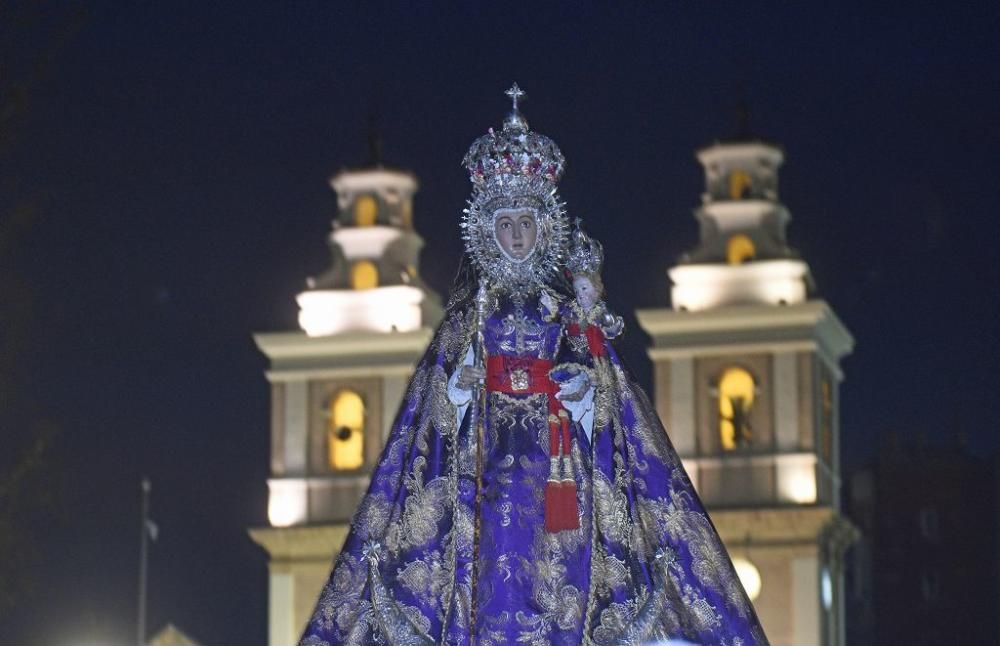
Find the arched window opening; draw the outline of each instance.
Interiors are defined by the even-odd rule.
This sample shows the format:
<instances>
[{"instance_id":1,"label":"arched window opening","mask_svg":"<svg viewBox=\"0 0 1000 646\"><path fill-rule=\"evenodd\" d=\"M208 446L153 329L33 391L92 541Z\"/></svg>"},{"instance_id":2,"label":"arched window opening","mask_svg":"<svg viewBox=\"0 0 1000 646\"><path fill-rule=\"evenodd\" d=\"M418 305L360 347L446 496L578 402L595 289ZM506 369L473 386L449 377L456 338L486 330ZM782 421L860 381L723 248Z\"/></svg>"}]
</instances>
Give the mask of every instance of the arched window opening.
<instances>
[{"instance_id":1,"label":"arched window opening","mask_svg":"<svg viewBox=\"0 0 1000 646\"><path fill-rule=\"evenodd\" d=\"M747 447L751 444L753 432L749 420L756 393L754 377L743 368L731 367L724 371L718 385L718 414L721 449L728 451Z\"/></svg>"},{"instance_id":2,"label":"arched window opening","mask_svg":"<svg viewBox=\"0 0 1000 646\"><path fill-rule=\"evenodd\" d=\"M334 470L353 470L362 467L364 463L364 435L365 413L364 403L359 394L351 390L343 390L330 400L328 414L327 442L328 454L328 466Z\"/></svg>"},{"instance_id":3,"label":"arched window opening","mask_svg":"<svg viewBox=\"0 0 1000 646\"><path fill-rule=\"evenodd\" d=\"M370 195L362 195L356 199L354 207L355 225L359 227L368 227L375 225L377 214L377 203L374 197Z\"/></svg>"},{"instance_id":4,"label":"arched window opening","mask_svg":"<svg viewBox=\"0 0 1000 646\"><path fill-rule=\"evenodd\" d=\"M731 172L729 176L729 197L733 200L748 199L751 195L752 184L753 184L751 175L745 171L737 169Z\"/></svg>"},{"instance_id":5,"label":"arched window opening","mask_svg":"<svg viewBox=\"0 0 1000 646\"><path fill-rule=\"evenodd\" d=\"M735 234L728 240L726 251L728 264L733 265L738 265L754 259L756 254L755 246L752 240L746 234Z\"/></svg>"},{"instance_id":6,"label":"arched window opening","mask_svg":"<svg viewBox=\"0 0 1000 646\"><path fill-rule=\"evenodd\" d=\"M353 263L351 270L351 284L353 289L358 290L372 289L378 286L378 270L375 264L369 260L360 260Z\"/></svg>"},{"instance_id":7,"label":"arched window opening","mask_svg":"<svg viewBox=\"0 0 1000 646\"><path fill-rule=\"evenodd\" d=\"M400 206L401 224L403 228L409 230L413 228L412 217L412 202L409 198L402 201Z\"/></svg>"}]
</instances>

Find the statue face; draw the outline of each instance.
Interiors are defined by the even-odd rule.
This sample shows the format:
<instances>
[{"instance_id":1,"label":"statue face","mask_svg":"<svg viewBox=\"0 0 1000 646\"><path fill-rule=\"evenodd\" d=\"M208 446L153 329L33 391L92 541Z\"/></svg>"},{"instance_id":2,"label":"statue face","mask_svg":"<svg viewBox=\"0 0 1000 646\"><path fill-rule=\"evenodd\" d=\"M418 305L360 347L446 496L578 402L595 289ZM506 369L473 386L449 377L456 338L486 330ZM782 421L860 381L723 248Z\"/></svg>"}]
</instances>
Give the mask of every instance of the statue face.
<instances>
[{"instance_id":1,"label":"statue face","mask_svg":"<svg viewBox=\"0 0 1000 646\"><path fill-rule=\"evenodd\" d=\"M584 311L589 311L597 302L600 296L592 281L589 277L583 275L574 277L573 282L574 291L578 302Z\"/></svg>"},{"instance_id":2,"label":"statue face","mask_svg":"<svg viewBox=\"0 0 1000 646\"><path fill-rule=\"evenodd\" d=\"M509 209L498 209L494 216L494 233L498 244L504 253L514 261L522 261L528 257L534 249L537 242L538 228L535 211L531 208L513 208Z\"/></svg>"}]
</instances>

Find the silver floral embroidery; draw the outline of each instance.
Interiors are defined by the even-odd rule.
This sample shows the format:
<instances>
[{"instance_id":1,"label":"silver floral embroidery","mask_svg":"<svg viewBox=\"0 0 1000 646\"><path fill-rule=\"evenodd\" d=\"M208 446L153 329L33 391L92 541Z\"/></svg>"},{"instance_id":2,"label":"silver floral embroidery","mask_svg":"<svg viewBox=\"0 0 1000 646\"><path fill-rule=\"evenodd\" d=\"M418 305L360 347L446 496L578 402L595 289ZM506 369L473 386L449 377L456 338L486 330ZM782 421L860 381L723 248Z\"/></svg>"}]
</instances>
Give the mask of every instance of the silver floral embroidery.
<instances>
[{"instance_id":1,"label":"silver floral embroidery","mask_svg":"<svg viewBox=\"0 0 1000 646\"><path fill-rule=\"evenodd\" d=\"M533 585L533 599L544 611L540 614L530 614L521 610L514 616L523 629L518 639L519 642L546 644L550 642L549 634L553 629L570 630L579 623L583 616L585 596L578 588L566 582L567 567L564 561L566 553L559 544L558 535L572 532L547 533L541 528L537 528L531 553L532 561L521 558L520 570L529 574Z\"/></svg>"},{"instance_id":2,"label":"silver floral embroidery","mask_svg":"<svg viewBox=\"0 0 1000 646\"><path fill-rule=\"evenodd\" d=\"M497 392L490 394L489 419L489 438L493 445L499 442L499 429L503 428L506 433L522 432L527 433L538 433L541 442L541 434L544 429L545 437L543 446L548 446L548 427L545 423L547 412L547 395L543 393L536 393L526 396L516 397Z\"/></svg>"},{"instance_id":3,"label":"silver floral embroidery","mask_svg":"<svg viewBox=\"0 0 1000 646\"><path fill-rule=\"evenodd\" d=\"M373 556L376 550L366 550L366 559L368 563L368 580L375 620L381 635L393 646L432 646L433 642L427 635L430 629L430 621L416 608L396 601L383 580L379 568L379 558Z\"/></svg>"},{"instance_id":4,"label":"silver floral embroidery","mask_svg":"<svg viewBox=\"0 0 1000 646\"><path fill-rule=\"evenodd\" d=\"M505 582L509 581L511 577L510 558L510 553L505 553L498 556L496 567L502 574L502 580Z\"/></svg>"},{"instance_id":5,"label":"silver floral embroidery","mask_svg":"<svg viewBox=\"0 0 1000 646\"><path fill-rule=\"evenodd\" d=\"M432 605L436 604L451 578L451 574L445 567L439 551L433 551L425 558L408 562L397 574L397 580L415 596L426 600Z\"/></svg>"},{"instance_id":6,"label":"silver floral embroidery","mask_svg":"<svg viewBox=\"0 0 1000 646\"><path fill-rule=\"evenodd\" d=\"M427 466L427 459L419 455L414 461L413 469L405 478L404 483L408 492L401 517L390 526L386 539L388 547L394 552L404 549L421 546L432 540L438 534L438 525L449 508L448 483L445 477L435 478L425 485L423 481L423 473Z\"/></svg>"},{"instance_id":7,"label":"silver floral embroidery","mask_svg":"<svg viewBox=\"0 0 1000 646\"><path fill-rule=\"evenodd\" d=\"M509 501L503 501L498 507L501 514L501 526L506 527L510 526L511 522L511 513L513 509L513 504Z\"/></svg>"},{"instance_id":8,"label":"silver floral embroidery","mask_svg":"<svg viewBox=\"0 0 1000 646\"><path fill-rule=\"evenodd\" d=\"M392 509L392 505L382 493L372 493L362 500L355 514L352 525L360 539L365 540L384 537Z\"/></svg>"},{"instance_id":9,"label":"silver floral embroidery","mask_svg":"<svg viewBox=\"0 0 1000 646\"><path fill-rule=\"evenodd\" d=\"M341 635L356 625L365 623L369 617L371 607L369 602L360 598L368 578L365 565L349 554L342 554L339 558L332 577L324 587L310 622L320 627L325 631Z\"/></svg>"},{"instance_id":10,"label":"silver floral embroidery","mask_svg":"<svg viewBox=\"0 0 1000 646\"><path fill-rule=\"evenodd\" d=\"M432 343L432 348L442 353L447 363L455 363L465 351L470 342L473 326L471 325L472 309L466 312L456 311L450 314L442 323L438 334Z\"/></svg>"},{"instance_id":11,"label":"silver floral embroidery","mask_svg":"<svg viewBox=\"0 0 1000 646\"><path fill-rule=\"evenodd\" d=\"M605 552L603 546L599 546L592 556L594 560L592 579L596 594L603 596L627 585L631 578L625 561Z\"/></svg>"},{"instance_id":12,"label":"silver floral embroidery","mask_svg":"<svg viewBox=\"0 0 1000 646\"><path fill-rule=\"evenodd\" d=\"M632 524L629 517L627 497L621 489L614 486L601 471L595 470L593 479L595 512L597 516L597 525L602 537L614 543L625 546L629 545L632 531Z\"/></svg>"}]
</instances>

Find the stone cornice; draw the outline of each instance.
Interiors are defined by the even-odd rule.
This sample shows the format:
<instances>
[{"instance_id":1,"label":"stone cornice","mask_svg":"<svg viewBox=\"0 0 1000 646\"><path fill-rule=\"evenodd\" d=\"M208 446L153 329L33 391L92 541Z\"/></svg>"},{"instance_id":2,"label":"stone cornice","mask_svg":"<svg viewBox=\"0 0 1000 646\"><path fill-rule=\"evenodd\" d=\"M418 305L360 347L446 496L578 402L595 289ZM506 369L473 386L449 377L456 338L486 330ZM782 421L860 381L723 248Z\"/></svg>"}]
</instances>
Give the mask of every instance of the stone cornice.
<instances>
[{"instance_id":1,"label":"stone cornice","mask_svg":"<svg viewBox=\"0 0 1000 646\"><path fill-rule=\"evenodd\" d=\"M276 369L281 364L294 364L305 360L314 363L318 360L338 359L350 364L352 359L369 363L388 357L398 357L411 365L421 355L428 345L433 333L432 329L424 327L410 332L387 332L355 331L326 336L311 337L301 332L258 333L253 337L258 348L273 362Z\"/></svg>"},{"instance_id":2,"label":"stone cornice","mask_svg":"<svg viewBox=\"0 0 1000 646\"><path fill-rule=\"evenodd\" d=\"M665 308L636 310L636 315L643 330L652 337L653 343L650 353L674 351L689 352L695 348L706 346L721 348L731 345L739 346L774 343L797 344L816 348L835 361L854 350L854 338L826 302L821 300L811 300L803 303L783 306L763 305L746 305L722 307L692 312L674 310Z\"/></svg>"},{"instance_id":3,"label":"stone cornice","mask_svg":"<svg viewBox=\"0 0 1000 646\"><path fill-rule=\"evenodd\" d=\"M273 561L320 560L328 561L342 546L349 530L349 524L332 524L330 525L304 526L281 528L266 527L249 529L248 532L253 541L265 549Z\"/></svg>"},{"instance_id":4,"label":"stone cornice","mask_svg":"<svg viewBox=\"0 0 1000 646\"><path fill-rule=\"evenodd\" d=\"M749 541L750 547L754 545L781 544L816 542L822 534L825 527L840 515L833 508L826 506L749 509L710 509L710 516L720 536L730 547L735 544Z\"/></svg>"}]
</instances>

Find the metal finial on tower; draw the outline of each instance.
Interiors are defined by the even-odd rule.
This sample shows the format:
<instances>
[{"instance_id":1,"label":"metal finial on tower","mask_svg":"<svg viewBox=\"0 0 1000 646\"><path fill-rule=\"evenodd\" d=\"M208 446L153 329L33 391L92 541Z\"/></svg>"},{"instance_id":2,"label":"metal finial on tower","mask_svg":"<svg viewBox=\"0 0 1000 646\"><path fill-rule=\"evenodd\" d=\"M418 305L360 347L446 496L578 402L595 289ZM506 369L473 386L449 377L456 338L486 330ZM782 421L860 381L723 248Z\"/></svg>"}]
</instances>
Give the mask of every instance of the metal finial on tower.
<instances>
[{"instance_id":1,"label":"metal finial on tower","mask_svg":"<svg viewBox=\"0 0 1000 646\"><path fill-rule=\"evenodd\" d=\"M743 80L738 83L735 89L734 105L735 129L732 136L727 140L738 142L760 141L761 139L755 133L752 126L752 114L751 103L747 85L747 81Z\"/></svg>"},{"instance_id":2,"label":"metal finial on tower","mask_svg":"<svg viewBox=\"0 0 1000 646\"><path fill-rule=\"evenodd\" d=\"M736 107L737 127L736 134L736 138L742 140L749 140L754 139L750 125L750 118L751 116L749 104L745 97L741 98Z\"/></svg>"},{"instance_id":3,"label":"metal finial on tower","mask_svg":"<svg viewBox=\"0 0 1000 646\"><path fill-rule=\"evenodd\" d=\"M137 646L143 646L147 645L146 632L147 590L148 562L148 540L153 537L153 530L155 526L149 518L149 502L151 487L150 479L144 476L141 481L141 532L137 615Z\"/></svg>"},{"instance_id":4,"label":"metal finial on tower","mask_svg":"<svg viewBox=\"0 0 1000 646\"><path fill-rule=\"evenodd\" d=\"M368 131L367 135L368 141L368 151L369 157L367 165L373 167L378 167L383 166L382 140L379 128L379 116L377 111L373 109L369 114L368 123Z\"/></svg>"}]
</instances>

